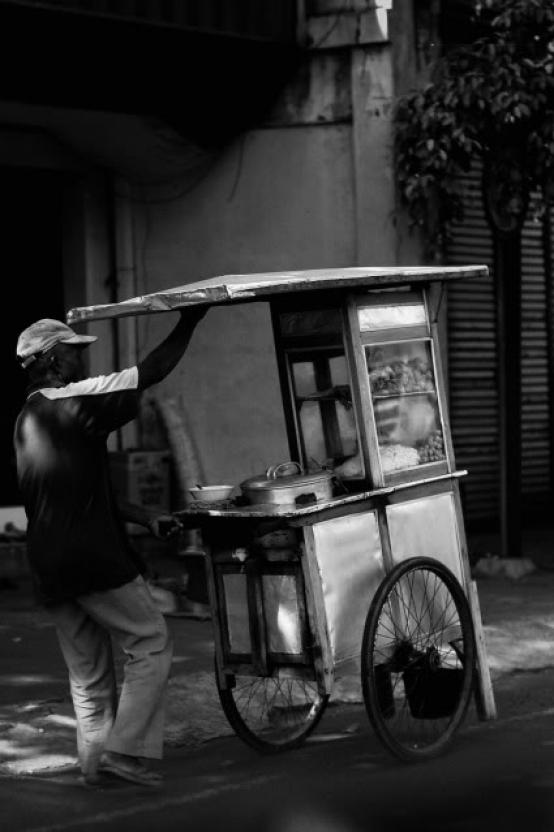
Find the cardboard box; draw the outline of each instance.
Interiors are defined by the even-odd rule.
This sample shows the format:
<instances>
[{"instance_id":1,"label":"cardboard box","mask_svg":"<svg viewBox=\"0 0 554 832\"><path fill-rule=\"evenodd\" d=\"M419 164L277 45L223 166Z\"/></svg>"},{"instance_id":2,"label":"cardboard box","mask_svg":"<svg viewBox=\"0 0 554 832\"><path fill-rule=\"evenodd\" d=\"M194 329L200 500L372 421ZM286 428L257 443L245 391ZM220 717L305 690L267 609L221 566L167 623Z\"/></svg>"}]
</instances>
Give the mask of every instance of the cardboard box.
<instances>
[{"instance_id":1,"label":"cardboard box","mask_svg":"<svg viewBox=\"0 0 554 832\"><path fill-rule=\"evenodd\" d=\"M22 578L28 578L30 574L27 558L26 545L24 542L0 542L0 579L6 579L10 580Z\"/></svg>"},{"instance_id":2,"label":"cardboard box","mask_svg":"<svg viewBox=\"0 0 554 832\"><path fill-rule=\"evenodd\" d=\"M112 484L116 498L163 513L170 511L170 467L171 455L169 451L130 450L119 452L110 452L109 456ZM130 524L133 531L138 531L141 527Z\"/></svg>"}]
</instances>

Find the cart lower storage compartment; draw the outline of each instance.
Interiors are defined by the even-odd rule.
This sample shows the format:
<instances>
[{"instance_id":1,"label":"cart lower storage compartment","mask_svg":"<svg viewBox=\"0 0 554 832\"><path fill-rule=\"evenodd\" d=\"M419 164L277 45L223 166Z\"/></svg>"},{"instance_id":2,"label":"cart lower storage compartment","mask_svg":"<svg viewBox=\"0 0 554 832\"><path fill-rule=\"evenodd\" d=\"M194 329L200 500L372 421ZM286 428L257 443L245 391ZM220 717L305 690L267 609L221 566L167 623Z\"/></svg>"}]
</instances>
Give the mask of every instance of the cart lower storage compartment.
<instances>
[{"instance_id":1,"label":"cart lower storage compartment","mask_svg":"<svg viewBox=\"0 0 554 832\"><path fill-rule=\"evenodd\" d=\"M227 539L232 545L228 548L212 548L213 565L219 603L219 617L223 638L223 649L227 661L267 668L295 664L306 664L309 659L309 640L304 581L301 562L301 533L295 530L283 528L267 532L266 526L255 524L234 539L232 530L228 529Z\"/></svg>"},{"instance_id":2,"label":"cart lower storage compartment","mask_svg":"<svg viewBox=\"0 0 554 832\"><path fill-rule=\"evenodd\" d=\"M298 572L267 574L260 573L262 591L261 600L263 607L263 625L265 632L265 646L270 655L285 655L292 656L301 654L304 648L302 641L302 631L303 625L301 609L305 601L298 595L303 592L298 583ZM225 628L228 638L229 654L243 655L252 653L252 626L253 618L248 605L249 592L247 574L237 569L237 571L227 571L222 574L223 595L225 615Z\"/></svg>"}]
</instances>

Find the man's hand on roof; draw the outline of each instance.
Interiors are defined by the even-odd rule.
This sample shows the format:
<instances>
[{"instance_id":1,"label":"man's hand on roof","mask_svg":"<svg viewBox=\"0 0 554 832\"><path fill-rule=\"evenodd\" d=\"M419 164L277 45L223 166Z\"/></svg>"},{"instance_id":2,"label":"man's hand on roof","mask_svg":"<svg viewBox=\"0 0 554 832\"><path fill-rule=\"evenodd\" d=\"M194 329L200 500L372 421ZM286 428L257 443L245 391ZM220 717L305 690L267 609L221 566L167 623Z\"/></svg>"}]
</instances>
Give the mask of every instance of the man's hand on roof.
<instances>
[{"instance_id":1,"label":"man's hand on roof","mask_svg":"<svg viewBox=\"0 0 554 832\"><path fill-rule=\"evenodd\" d=\"M180 319L166 338L145 357L138 365L139 378L138 389L143 390L163 380L174 368L184 354L197 325L206 314L210 305L194 305L176 309L180 315Z\"/></svg>"}]
</instances>

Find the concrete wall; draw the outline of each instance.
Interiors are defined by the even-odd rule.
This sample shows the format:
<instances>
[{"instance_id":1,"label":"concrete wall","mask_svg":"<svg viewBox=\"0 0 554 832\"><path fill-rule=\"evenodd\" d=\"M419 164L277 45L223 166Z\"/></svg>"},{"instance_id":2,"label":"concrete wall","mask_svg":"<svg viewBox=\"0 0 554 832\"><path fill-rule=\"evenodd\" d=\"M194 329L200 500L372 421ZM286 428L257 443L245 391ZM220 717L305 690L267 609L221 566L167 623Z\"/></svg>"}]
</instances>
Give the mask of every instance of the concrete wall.
<instances>
[{"instance_id":1,"label":"concrete wall","mask_svg":"<svg viewBox=\"0 0 554 832\"><path fill-rule=\"evenodd\" d=\"M418 243L397 215L393 173L392 110L396 90L404 91L415 77L413 0L320 0L309 5L313 13L304 29L309 46L304 62L263 125L243 135L222 153L214 157L155 125L135 119L124 124L117 114L75 114L45 108L9 109L9 117L19 122L40 123L95 162L69 195L65 258L68 307L111 301L110 275L116 274L119 299L219 274L293 269L421 262ZM288 456L268 310L264 303L212 310L202 323L182 363L154 393L158 397L177 398L186 413L205 481L239 481ZM117 322L120 366L126 366L145 355L168 332L177 315L159 315ZM91 352L92 372L108 372L114 365L114 328L110 322L98 322L88 328L101 339ZM118 438L127 447L165 441L149 420L143 420L142 432L134 425ZM101 171L108 168L122 174L116 182ZM142 175L157 183L131 185Z\"/></svg>"},{"instance_id":2,"label":"concrete wall","mask_svg":"<svg viewBox=\"0 0 554 832\"><path fill-rule=\"evenodd\" d=\"M400 233L395 215L392 134L392 108L396 78L411 71L409 50L404 49L396 67L388 30L388 3L341 2L337 7L327 2L308 24L313 49L263 126L244 135L207 167L184 166L183 176L164 187L137 190L133 197L137 293L149 292L220 274L308 268L417 262L418 248L405 228ZM238 481L288 457L287 444L267 304L211 310L198 330L183 362L155 392L158 397L180 397L198 453L205 482ZM138 319L137 355L142 356L166 334L176 316L159 315Z\"/></svg>"},{"instance_id":3,"label":"concrete wall","mask_svg":"<svg viewBox=\"0 0 554 832\"><path fill-rule=\"evenodd\" d=\"M352 188L351 126L334 124L321 127L268 128L250 133L216 161L210 175L184 198L173 202L140 206L137 239L143 254L139 267L139 292L152 291L219 274L349 265L355 261L354 204ZM182 396L206 481L238 481L289 457L273 347L268 304L256 304L212 309L199 327L184 360L156 392L158 396ZM138 351L141 356L161 339L178 316L158 315L139 319Z\"/></svg>"}]
</instances>

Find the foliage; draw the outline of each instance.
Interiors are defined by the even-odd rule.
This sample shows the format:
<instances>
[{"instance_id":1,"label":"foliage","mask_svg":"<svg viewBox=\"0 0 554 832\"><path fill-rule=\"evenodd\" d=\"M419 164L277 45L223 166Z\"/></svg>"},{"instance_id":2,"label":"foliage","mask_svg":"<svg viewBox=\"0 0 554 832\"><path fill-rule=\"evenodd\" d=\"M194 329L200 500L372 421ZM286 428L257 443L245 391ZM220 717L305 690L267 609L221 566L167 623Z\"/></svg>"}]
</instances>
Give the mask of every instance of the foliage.
<instances>
[{"instance_id":1,"label":"foliage","mask_svg":"<svg viewBox=\"0 0 554 832\"><path fill-rule=\"evenodd\" d=\"M399 99L395 112L395 148L397 179L401 197L414 224L422 228L431 252L440 251L454 221L464 218L460 175L469 170L473 159L481 155L489 175L489 194L502 215L492 217L500 229L510 230L524 215L530 190L539 189L548 197L554 181L554 0L489 0L489 16L484 35L469 45L456 49L439 60L427 87Z\"/></svg>"}]
</instances>

